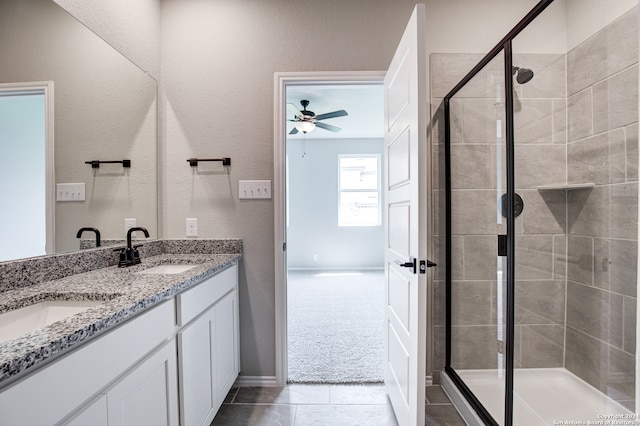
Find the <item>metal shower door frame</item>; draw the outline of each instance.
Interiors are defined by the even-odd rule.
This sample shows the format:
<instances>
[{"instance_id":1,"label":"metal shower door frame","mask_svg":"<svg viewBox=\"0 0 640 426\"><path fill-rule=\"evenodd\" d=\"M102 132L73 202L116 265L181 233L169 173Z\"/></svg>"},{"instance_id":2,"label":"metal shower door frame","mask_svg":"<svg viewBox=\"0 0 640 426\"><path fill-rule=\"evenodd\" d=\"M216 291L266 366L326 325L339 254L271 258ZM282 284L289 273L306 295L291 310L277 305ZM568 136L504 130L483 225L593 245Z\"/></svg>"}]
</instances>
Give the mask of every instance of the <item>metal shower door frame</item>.
<instances>
[{"instance_id":1,"label":"metal shower door frame","mask_svg":"<svg viewBox=\"0 0 640 426\"><path fill-rule=\"evenodd\" d=\"M452 257L451 172L451 131L450 100L487 65L503 51L504 57L504 69L506 129L505 140L506 148L507 212L507 249L506 314L505 353L505 386L504 425L513 426L514 352L515 308L515 216L514 209L515 187L515 163L513 73L513 60L512 41L555 0L541 0L502 40L477 63L474 67L443 99L445 119L445 171L446 193L445 200L446 227L445 231L446 237L446 342L445 371L460 392L482 420L489 425L499 425L451 366L452 334Z\"/></svg>"}]
</instances>

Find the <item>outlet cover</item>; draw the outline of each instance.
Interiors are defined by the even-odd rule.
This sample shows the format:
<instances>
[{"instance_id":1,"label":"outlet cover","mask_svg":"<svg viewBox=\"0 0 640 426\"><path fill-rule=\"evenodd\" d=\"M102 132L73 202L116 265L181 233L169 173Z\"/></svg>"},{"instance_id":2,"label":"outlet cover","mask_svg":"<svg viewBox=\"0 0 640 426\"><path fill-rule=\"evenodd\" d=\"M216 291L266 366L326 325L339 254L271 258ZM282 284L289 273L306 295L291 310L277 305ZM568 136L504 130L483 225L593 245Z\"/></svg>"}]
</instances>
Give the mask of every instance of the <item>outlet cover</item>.
<instances>
[{"instance_id":1,"label":"outlet cover","mask_svg":"<svg viewBox=\"0 0 640 426\"><path fill-rule=\"evenodd\" d=\"M186 218L186 236L189 237L197 237L198 235L198 227L197 218Z\"/></svg>"},{"instance_id":2,"label":"outlet cover","mask_svg":"<svg viewBox=\"0 0 640 426\"><path fill-rule=\"evenodd\" d=\"M126 218L124 219L125 233L131 228L136 227L136 223L137 223L135 218Z\"/></svg>"}]
</instances>

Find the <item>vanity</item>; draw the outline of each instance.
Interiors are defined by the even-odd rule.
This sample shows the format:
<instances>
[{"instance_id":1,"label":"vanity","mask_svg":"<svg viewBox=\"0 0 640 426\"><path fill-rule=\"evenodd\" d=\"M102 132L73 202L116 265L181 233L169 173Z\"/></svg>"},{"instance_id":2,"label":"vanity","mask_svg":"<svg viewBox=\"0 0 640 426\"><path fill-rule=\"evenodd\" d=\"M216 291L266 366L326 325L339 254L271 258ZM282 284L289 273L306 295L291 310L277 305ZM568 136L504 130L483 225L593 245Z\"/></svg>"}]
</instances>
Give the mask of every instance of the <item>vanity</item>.
<instances>
[{"instance_id":1,"label":"vanity","mask_svg":"<svg viewBox=\"0 0 640 426\"><path fill-rule=\"evenodd\" d=\"M26 305L43 311L42 302L69 315L15 338L0 331L0 424L41 425L103 425L144 424L197 425L210 423L239 374L238 269L242 247L241 240L162 240L146 243L141 249L142 264L119 269L113 248L100 248L62 255L45 256L18 262L0 263L0 269L17 268L23 275L29 261L71 265L70 269L51 267L73 273L57 279L42 278L39 283L24 282L8 289L5 281L0 304L0 316ZM104 266L97 260L103 257L113 264ZM56 276L45 272L40 277ZM66 302L79 305L68 308Z\"/></svg>"}]
</instances>

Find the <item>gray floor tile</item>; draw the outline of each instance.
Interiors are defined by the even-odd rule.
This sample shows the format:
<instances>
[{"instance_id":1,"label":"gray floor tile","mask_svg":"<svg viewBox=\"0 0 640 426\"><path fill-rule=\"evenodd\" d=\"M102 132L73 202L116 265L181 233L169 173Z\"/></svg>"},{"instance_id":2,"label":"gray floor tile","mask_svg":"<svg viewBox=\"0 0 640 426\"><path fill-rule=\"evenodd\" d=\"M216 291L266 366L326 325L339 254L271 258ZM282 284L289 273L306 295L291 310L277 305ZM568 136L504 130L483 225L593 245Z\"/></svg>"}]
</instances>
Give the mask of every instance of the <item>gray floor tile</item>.
<instances>
[{"instance_id":1,"label":"gray floor tile","mask_svg":"<svg viewBox=\"0 0 640 426\"><path fill-rule=\"evenodd\" d=\"M384 384L370 384L366 385L330 385L330 404L357 404L380 405L384 405L389 404L389 401Z\"/></svg>"},{"instance_id":2,"label":"gray floor tile","mask_svg":"<svg viewBox=\"0 0 640 426\"><path fill-rule=\"evenodd\" d=\"M297 408L294 426L360 426L398 426L391 407L387 405L300 405Z\"/></svg>"},{"instance_id":3,"label":"gray floor tile","mask_svg":"<svg viewBox=\"0 0 640 426\"><path fill-rule=\"evenodd\" d=\"M311 385L293 384L283 387L241 387L235 397L234 402L239 403L295 404L330 404L329 390L329 386L325 385Z\"/></svg>"},{"instance_id":4,"label":"gray floor tile","mask_svg":"<svg viewBox=\"0 0 640 426\"><path fill-rule=\"evenodd\" d=\"M293 426L297 406L291 405L228 404L224 404L218 412L210 426Z\"/></svg>"},{"instance_id":5,"label":"gray floor tile","mask_svg":"<svg viewBox=\"0 0 640 426\"><path fill-rule=\"evenodd\" d=\"M425 422L426 426L466 426L466 424L455 409L453 405L428 405L426 408L426 417Z\"/></svg>"},{"instance_id":6,"label":"gray floor tile","mask_svg":"<svg viewBox=\"0 0 640 426\"><path fill-rule=\"evenodd\" d=\"M451 404L450 400L440 386L435 385L433 386L426 386L426 392L427 404Z\"/></svg>"}]
</instances>

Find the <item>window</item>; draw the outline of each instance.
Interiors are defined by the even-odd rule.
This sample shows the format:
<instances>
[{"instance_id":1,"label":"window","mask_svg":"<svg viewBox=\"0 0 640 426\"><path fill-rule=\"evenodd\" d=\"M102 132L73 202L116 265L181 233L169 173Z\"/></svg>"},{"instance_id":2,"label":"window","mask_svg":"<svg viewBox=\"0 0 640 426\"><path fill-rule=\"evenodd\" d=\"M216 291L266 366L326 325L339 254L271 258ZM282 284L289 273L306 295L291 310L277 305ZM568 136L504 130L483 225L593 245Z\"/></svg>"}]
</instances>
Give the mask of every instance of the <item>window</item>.
<instances>
[{"instance_id":1,"label":"window","mask_svg":"<svg viewBox=\"0 0 640 426\"><path fill-rule=\"evenodd\" d=\"M380 155L368 154L355 156L339 155L338 221L339 226L381 226L380 203Z\"/></svg>"}]
</instances>

